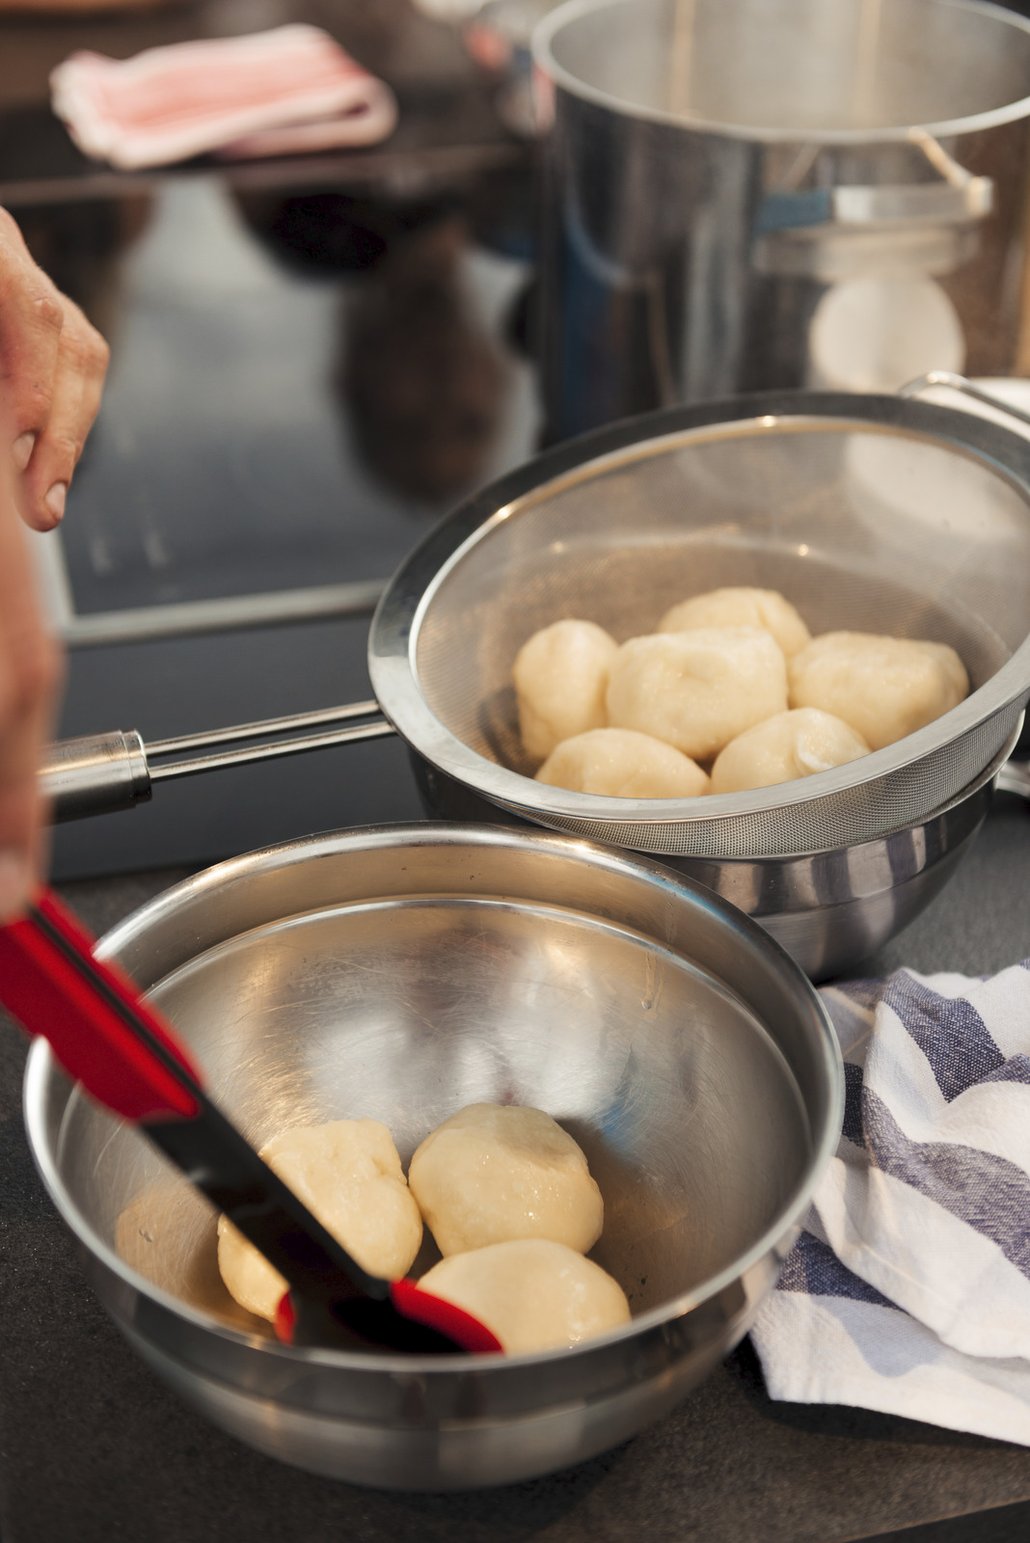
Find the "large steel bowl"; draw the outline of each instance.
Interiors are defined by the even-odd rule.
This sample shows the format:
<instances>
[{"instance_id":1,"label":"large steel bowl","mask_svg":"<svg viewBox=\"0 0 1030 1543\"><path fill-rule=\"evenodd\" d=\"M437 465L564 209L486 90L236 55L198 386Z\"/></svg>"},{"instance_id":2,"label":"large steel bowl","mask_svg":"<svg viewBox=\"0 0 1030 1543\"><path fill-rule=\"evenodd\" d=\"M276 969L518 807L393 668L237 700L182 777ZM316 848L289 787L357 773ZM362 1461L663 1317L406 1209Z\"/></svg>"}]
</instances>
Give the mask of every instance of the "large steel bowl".
<instances>
[{"instance_id":1,"label":"large steel bowl","mask_svg":"<svg viewBox=\"0 0 1030 1543\"><path fill-rule=\"evenodd\" d=\"M661 857L662 864L685 879L701 883L761 923L815 981L834 978L874 953L918 916L947 883L972 846L986 818L999 783L1030 801L1030 770L1025 761L1009 764L1024 725L1022 716L1000 751L963 792L924 818L863 843L796 856L736 857ZM504 814L462 783L450 778L412 751L412 769L424 806L431 815L464 821L496 819ZM514 825L526 825L510 813L507 817Z\"/></svg>"},{"instance_id":2,"label":"large steel bowl","mask_svg":"<svg viewBox=\"0 0 1030 1543\"><path fill-rule=\"evenodd\" d=\"M842 1072L834 1034L814 990L788 955L759 927L723 900L653 864L562 836L432 824L326 835L228 861L157 898L108 935L101 952L125 965L171 1017L201 1063L214 1095L255 1143L292 1124L358 1115L386 1121L404 1158L439 1120L472 1100L514 1101L547 1109L581 1141L606 1200L606 1229L594 1256L624 1284L634 1312L632 1324L572 1351L498 1358L413 1358L287 1348L230 1301L216 1273L213 1213L134 1131L95 1106L65 1078L42 1041L32 1048L25 1086L29 1142L51 1196L81 1245L89 1278L126 1338L164 1380L219 1425L276 1458L352 1482L410 1489L468 1488L518 1480L574 1463L627 1438L669 1410L743 1335L793 1239L841 1126Z\"/></svg>"}]
</instances>

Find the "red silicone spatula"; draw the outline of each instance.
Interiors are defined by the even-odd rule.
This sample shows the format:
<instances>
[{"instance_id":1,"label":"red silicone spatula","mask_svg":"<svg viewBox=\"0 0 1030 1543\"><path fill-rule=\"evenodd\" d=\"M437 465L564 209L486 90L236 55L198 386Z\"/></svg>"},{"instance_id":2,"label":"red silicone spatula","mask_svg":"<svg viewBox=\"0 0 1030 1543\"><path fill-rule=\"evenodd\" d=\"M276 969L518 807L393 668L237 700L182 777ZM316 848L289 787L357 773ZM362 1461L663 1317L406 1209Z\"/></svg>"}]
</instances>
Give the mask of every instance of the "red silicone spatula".
<instances>
[{"instance_id":1,"label":"red silicone spatula","mask_svg":"<svg viewBox=\"0 0 1030 1543\"><path fill-rule=\"evenodd\" d=\"M421 1289L412 1280L387 1281L367 1273L258 1155L205 1093L200 1072L162 1017L143 1000L127 974L94 956L91 937L52 893L43 891L24 918L0 928L0 1001L29 1032L47 1038L64 1068L100 1102L133 1123L219 1208L290 1284L275 1325L280 1338L293 1343L354 1345L419 1353L496 1352L502 1348L493 1333L470 1314Z\"/></svg>"}]
</instances>

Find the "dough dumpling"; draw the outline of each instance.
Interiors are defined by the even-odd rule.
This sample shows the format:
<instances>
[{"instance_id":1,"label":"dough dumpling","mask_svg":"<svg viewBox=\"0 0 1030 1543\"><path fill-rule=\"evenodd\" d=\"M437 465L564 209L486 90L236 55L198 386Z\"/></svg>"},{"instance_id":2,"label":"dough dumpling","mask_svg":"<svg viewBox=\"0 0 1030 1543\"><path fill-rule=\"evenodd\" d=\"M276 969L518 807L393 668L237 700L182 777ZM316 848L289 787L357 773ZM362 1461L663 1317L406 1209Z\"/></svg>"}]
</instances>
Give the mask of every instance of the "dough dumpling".
<instances>
[{"instance_id":1,"label":"dough dumpling","mask_svg":"<svg viewBox=\"0 0 1030 1543\"><path fill-rule=\"evenodd\" d=\"M956 706L968 694L969 680L958 654L949 645L855 632L834 632L817 637L790 662L790 705L816 707L840 717L862 735L872 750L882 748L913 732Z\"/></svg>"},{"instance_id":2,"label":"dough dumpling","mask_svg":"<svg viewBox=\"0 0 1030 1543\"><path fill-rule=\"evenodd\" d=\"M506 1353L526 1353L571 1347L630 1321L628 1300L617 1282L599 1266L563 1244L541 1239L500 1242L471 1252L452 1255L429 1270L418 1285L467 1310L493 1330Z\"/></svg>"},{"instance_id":3,"label":"dough dumpling","mask_svg":"<svg viewBox=\"0 0 1030 1543\"><path fill-rule=\"evenodd\" d=\"M694 761L667 743L630 729L599 728L573 737L558 745L535 775L537 780L546 784L595 795L630 798L677 798L699 796L708 791L708 776Z\"/></svg>"},{"instance_id":4,"label":"dough dumpling","mask_svg":"<svg viewBox=\"0 0 1030 1543\"><path fill-rule=\"evenodd\" d=\"M440 1125L418 1146L409 1166L409 1185L442 1254L446 1256L516 1239L545 1238L584 1253L599 1239L603 1223L603 1200L579 1146L548 1114L538 1109L481 1103L467 1106Z\"/></svg>"},{"instance_id":5,"label":"dough dumpling","mask_svg":"<svg viewBox=\"0 0 1030 1543\"><path fill-rule=\"evenodd\" d=\"M692 597L671 608L662 619L657 632L676 632L703 627L744 626L758 627L770 632L788 658L807 644L811 636L807 627L794 606L779 592L760 588L740 587L725 587Z\"/></svg>"},{"instance_id":6,"label":"dough dumpling","mask_svg":"<svg viewBox=\"0 0 1030 1543\"><path fill-rule=\"evenodd\" d=\"M286 1131L265 1144L260 1155L368 1272L393 1280L406 1275L422 1244L422 1221L418 1206L406 1183L394 1141L385 1125L371 1120L344 1120ZM247 1310L272 1321L287 1282L223 1215L218 1222L218 1265L229 1293Z\"/></svg>"},{"instance_id":7,"label":"dough dumpling","mask_svg":"<svg viewBox=\"0 0 1030 1543\"><path fill-rule=\"evenodd\" d=\"M621 647L611 669L607 698L610 725L634 729L669 743L698 761L717 754L730 740L763 719L788 708L786 662L782 651L769 632L757 628L726 627L657 634L632 639Z\"/></svg>"},{"instance_id":8,"label":"dough dumpling","mask_svg":"<svg viewBox=\"0 0 1030 1543\"><path fill-rule=\"evenodd\" d=\"M527 755L538 761L546 757L561 740L606 724L605 699L609 668L617 652L617 644L602 628L589 621L570 619L557 622L535 633L517 653L513 671L518 707L520 734Z\"/></svg>"},{"instance_id":9,"label":"dough dumpling","mask_svg":"<svg viewBox=\"0 0 1030 1543\"><path fill-rule=\"evenodd\" d=\"M722 750L712 768L711 787L712 793L729 793L773 785L821 772L869 753L869 747L863 738L842 719L815 708L800 708L777 714L739 735Z\"/></svg>"}]
</instances>

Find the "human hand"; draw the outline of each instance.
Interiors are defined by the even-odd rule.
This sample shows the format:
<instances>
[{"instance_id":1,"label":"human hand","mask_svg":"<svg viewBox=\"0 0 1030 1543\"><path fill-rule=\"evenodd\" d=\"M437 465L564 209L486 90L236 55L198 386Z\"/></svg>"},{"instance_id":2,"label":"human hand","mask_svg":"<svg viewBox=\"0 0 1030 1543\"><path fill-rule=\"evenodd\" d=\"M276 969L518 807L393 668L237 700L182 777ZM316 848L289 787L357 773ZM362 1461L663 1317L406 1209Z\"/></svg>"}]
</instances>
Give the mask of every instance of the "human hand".
<instances>
[{"instance_id":1,"label":"human hand","mask_svg":"<svg viewBox=\"0 0 1030 1543\"><path fill-rule=\"evenodd\" d=\"M32 259L17 224L7 212L0 209L0 388L3 398L5 432L10 435L10 454L17 477L14 489L16 502L27 524L38 530L49 530L63 518L68 487L98 409L109 356L108 346L75 304L62 294ZM0 521L10 512L0 507Z\"/></svg>"},{"instance_id":2,"label":"human hand","mask_svg":"<svg viewBox=\"0 0 1030 1543\"><path fill-rule=\"evenodd\" d=\"M49 734L61 674L60 651L44 627L33 578L25 534L15 508L14 478L9 467L0 474L0 923L20 912L42 868L42 811L37 782L42 747Z\"/></svg>"},{"instance_id":3,"label":"human hand","mask_svg":"<svg viewBox=\"0 0 1030 1543\"><path fill-rule=\"evenodd\" d=\"M43 812L38 790L38 768L44 743L50 732L62 670L60 649L45 627L22 522L40 531L52 528L63 516L67 490L98 407L108 360L108 346L79 310L34 263L15 221L0 209L0 922L21 911L42 870Z\"/></svg>"}]
</instances>

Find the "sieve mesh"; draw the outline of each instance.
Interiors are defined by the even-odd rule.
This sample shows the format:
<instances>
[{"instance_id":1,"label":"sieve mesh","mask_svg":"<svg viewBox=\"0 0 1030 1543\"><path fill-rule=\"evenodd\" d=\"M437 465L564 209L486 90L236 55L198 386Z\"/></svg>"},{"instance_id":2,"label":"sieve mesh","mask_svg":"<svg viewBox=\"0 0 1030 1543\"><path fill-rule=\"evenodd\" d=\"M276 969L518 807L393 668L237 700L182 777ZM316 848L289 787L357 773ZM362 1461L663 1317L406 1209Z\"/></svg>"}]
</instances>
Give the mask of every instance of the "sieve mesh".
<instances>
[{"instance_id":1,"label":"sieve mesh","mask_svg":"<svg viewBox=\"0 0 1030 1543\"><path fill-rule=\"evenodd\" d=\"M622 824L608 819L600 829L596 815L579 819L514 804L507 806L519 813L530 813L537 822L554 829L657 855L723 858L805 854L848 847L877 839L926 817L972 783L1009 740L1021 713L1018 705L948 746L940 756L927 757L902 771L871 778L850 789L821 798L803 800L782 809L681 823ZM921 814L907 817L900 813L904 808L921 807Z\"/></svg>"},{"instance_id":2,"label":"sieve mesh","mask_svg":"<svg viewBox=\"0 0 1030 1543\"><path fill-rule=\"evenodd\" d=\"M433 564L416 611L398 631L388 602L373 628L373 679L381 704L417 751L491 800L553 828L659 854L747 857L808 852L868 841L926 816L969 784L1006 742L1030 682L1030 494L972 446L911 428L807 413L766 415L642 438L530 484L501 506L484 496L395 581L393 596L419 584L420 562ZM519 742L511 668L517 649L536 629L565 616L595 620L620 640L654 630L665 609L687 596L730 583L779 589L798 607L813 633L844 628L949 642L964 659L974 690L968 701L918 734L833 772L752 793L686 800L622 800L574 794L536 784ZM970 423L965 415L888 398L891 419ZM392 627L395 659L411 672L413 691L398 690L398 673L377 671L376 650L390 656ZM1020 445L1012 436L986 425L981 432Z\"/></svg>"}]
</instances>

